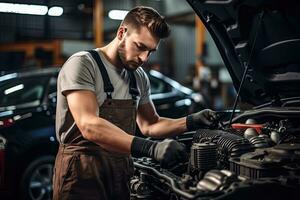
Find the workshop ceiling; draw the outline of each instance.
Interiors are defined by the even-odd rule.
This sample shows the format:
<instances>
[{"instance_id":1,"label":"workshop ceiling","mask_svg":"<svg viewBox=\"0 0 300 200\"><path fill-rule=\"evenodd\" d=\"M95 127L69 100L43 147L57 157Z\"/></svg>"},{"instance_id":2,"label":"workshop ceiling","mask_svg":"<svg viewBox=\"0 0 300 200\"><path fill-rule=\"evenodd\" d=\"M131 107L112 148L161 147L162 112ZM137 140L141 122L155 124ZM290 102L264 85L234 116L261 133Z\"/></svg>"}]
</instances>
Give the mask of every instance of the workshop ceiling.
<instances>
[{"instance_id":1,"label":"workshop ceiling","mask_svg":"<svg viewBox=\"0 0 300 200\"><path fill-rule=\"evenodd\" d=\"M49 7L56 6L64 7L63 15L57 17L28 15L8 13L0 13L0 43L5 43L28 40L61 39L71 39L88 40L93 39L93 25L92 21L93 17L93 8L94 0L45 0L41 1L37 0L0 0L0 3L19 3L26 4L45 5ZM168 22L171 23L190 25L194 25L194 15L188 4L182 0L103 0L104 16L104 31L111 34L119 25L120 21L114 20L108 18L108 12L113 9L128 10L137 5L151 6L167 17Z\"/></svg>"}]
</instances>

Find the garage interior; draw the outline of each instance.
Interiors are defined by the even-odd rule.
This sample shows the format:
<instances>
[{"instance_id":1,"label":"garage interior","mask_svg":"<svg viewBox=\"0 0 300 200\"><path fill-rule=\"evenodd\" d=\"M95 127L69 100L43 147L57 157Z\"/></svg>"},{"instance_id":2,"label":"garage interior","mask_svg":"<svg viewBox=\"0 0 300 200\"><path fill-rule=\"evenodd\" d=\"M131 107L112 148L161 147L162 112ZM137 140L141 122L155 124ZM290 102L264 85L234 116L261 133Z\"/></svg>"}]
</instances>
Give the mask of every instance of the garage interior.
<instances>
[{"instance_id":1,"label":"garage interior","mask_svg":"<svg viewBox=\"0 0 300 200\"><path fill-rule=\"evenodd\" d=\"M52 73L56 73L55 68L59 69L71 55L79 51L88 50L104 46L114 38L117 30L125 14L134 7L139 5L152 7L164 16L171 29L171 35L161 42L158 49L143 66L146 71L155 70L150 77L153 101L160 115L167 117L181 117L204 108L219 110L230 108L233 104L235 93L232 82L214 42L210 35L187 1L177 0L44 0L40 1L28 0L0 0L0 81L5 81L8 76L12 76L16 72L30 72L34 78L35 71L43 69L53 68ZM41 97L44 78L36 76L34 80L22 83L17 80L1 89L0 127L7 128L13 132L14 137L0 133L0 199L13 199L34 200L51 199L52 189L52 175L54 159L58 148L53 129L55 116L56 96L56 79L51 78L49 84L48 95L50 106L44 110L46 105L35 108L47 116L44 122L44 116L36 116L30 112L12 117L6 116L7 112L5 107L21 106L35 106L35 98ZM167 94L171 88L179 88L183 91L177 91L179 97L171 97L175 100L168 100ZM47 123L49 117L51 118L50 127L40 129L39 125ZM26 118L22 128L18 128L16 121ZM157 81L168 81L166 86ZM22 134L25 130L30 132L28 136ZM13 145L11 151L6 139ZM22 91L24 86L25 92L18 93L18 90ZM191 99L195 103L191 105ZM166 90L164 95L162 89ZM184 94L186 90L189 94Z\"/></svg>"},{"instance_id":2,"label":"garage interior","mask_svg":"<svg viewBox=\"0 0 300 200\"><path fill-rule=\"evenodd\" d=\"M112 173L104 173L111 196L123 194L111 185L126 181L127 196L134 200L267 199L276 200L287 199L298 200L300 195L300 95L299 91L300 75L300 25L300 5L288 0L258 0L59 0L0 0L0 200L51 200L54 193L59 196L58 187L67 188L72 186L72 175L85 179L78 184L87 191L93 186L98 187L102 184L89 182L89 174L99 173L97 164L112 160L117 152L117 165L110 165L105 169L121 171L119 178ZM62 68L71 56L79 52L100 48L111 43L115 38L120 24L129 10L137 6L152 7L164 16L171 29L171 35L160 42L155 52L145 45L144 50L139 49L137 41L132 51L147 52L146 62L141 66L147 76L137 79L131 72L123 61L119 51L114 51L117 62L107 59L107 64L99 65L108 69L109 64L114 67L119 85L115 87L121 97L110 99L113 89L108 90L101 70L74 64L79 70L75 74L80 81L85 71L100 73L103 84L93 84L100 81L92 76L85 77L82 86L88 86L87 82L93 79L92 87L69 88L65 94L60 87ZM70 101L86 112L72 113L68 94L77 94L84 92L98 91L89 96ZM102 146L100 141L82 134L92 130L81 124L98 121L93 133L97 133L109 141ZM79 147L83 140L84 147L97 147L92 151L68 151L67 145ZM143 85L143 98L149 101L144 104L135 105ZM81 199L124 199L120 198L96 198L98 194L92 187L93 194ZM157 148L171 143L177 147L166 148L162 157ZM85 123L77 123L75 119L80 119L82 113L90 117ZM108 106L114 105L113 100L125 100L114 109ZM163 162L167 151L172 152L168 162ZM108 97L95 113L102 100L102 94ZM57 174L57 170L64 168L66 174ZM61 191L62 197L69 199L67 192ZM97 162L103 155L107 156L103 162ZM102 49L100 61L106 58ZM147 81L148 76L149 86L138 81ZM65 160L68 165L58 165ZM64 151L71 156L63 157ZM56 180L52 177L60 177L62 181ZM63 144L62 139L71 141ZM119 75L118 64L122 66ZM171 162L174 166L166 167ZM57 128L58 123L64 124ZM94 109L88 109L91 104Z\"/></svg>"},{"instance_id":3,"label":"garage interior","mask_svg":"<svg viewBox=\"0 0 300 200\"><path fill-rule=\"evenodd\" d=\"M121 21L120 19L112 19L109 15L111 11L116 10L126 11L138 5L150 6L156 9L164 15L171 27L171 36L162 42L157 52L151 56L149 60L144 66L146 69L155 68L184 85L198 92L203 92L205 96L209 97L210 107L218 110L232 106L232 99L235 93L229 76L218 51L212 39L197 16L187 2L179 0L115 0L111 1L107 0L77 0L73 1L69 0L60 1L50 0L38 1L38 4L48 7L48 13L43 13L39 15L25 14L20 14L4 11L0 12L0 71L10 71L32 67L61 66L66 60L70 56L76 52L102 46L111 40L115 35L117 29ZM8 0L4 3L35 5L37 2L28 0L24 1ZM49 15L50 7L58 7L63 9L60 16L53 16Z\"/></svg>"}]
</instances>

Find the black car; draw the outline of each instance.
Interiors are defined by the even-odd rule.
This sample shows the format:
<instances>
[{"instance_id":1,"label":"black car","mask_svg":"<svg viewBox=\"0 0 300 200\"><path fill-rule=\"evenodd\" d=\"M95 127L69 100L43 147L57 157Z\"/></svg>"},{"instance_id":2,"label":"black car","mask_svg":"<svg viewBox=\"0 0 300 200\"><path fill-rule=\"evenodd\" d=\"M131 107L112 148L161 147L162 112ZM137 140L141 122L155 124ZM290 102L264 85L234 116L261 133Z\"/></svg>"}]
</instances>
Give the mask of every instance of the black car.
<instances>
[{"instance_id":1,"label":"black car","mask_svg":"<svg viewBox=\"0 0 300 200\"><path fill-rule=\"evenodd\" d=\"M166 200L177 199L272 199L300 199L300 193L300 68L300 13L300 5L294 1L236 0L225 1L187 0L208 30L216 44L233 81L237 94L236 101L230 110L218 112L219 122L213 129L201 129L187 133L177 139L186 144L190 159L187 163L183 163L171 169L163 169L153 160L144 158L135 160L135 176L131 181L131 191L132 199L162 199Z\"/></svg>"},{"instance_id":2,"label":"black car","mask_svg":"<svg viewBox=\"0 0 300 200\"><path fill-rule=\"evenodd\" d=\"M21 71L7 74L0 76L0 93L1 97L0 102L0 199L10 199L15 198L17 193L20 199L30 199L34 200L47 199L51 199L52 186L51 186L53 166L56 153L58 146L55 135L56 88L57 76L60 68L51 67L53 68L36 69ZM159 114L168 117L180 117L196 110L194 109L202 109L204 105L202 96L183 86L171 79L156 71L151 70L148 74L151 84L152 93L151 96Z\"/></svg>"}]
</instances>

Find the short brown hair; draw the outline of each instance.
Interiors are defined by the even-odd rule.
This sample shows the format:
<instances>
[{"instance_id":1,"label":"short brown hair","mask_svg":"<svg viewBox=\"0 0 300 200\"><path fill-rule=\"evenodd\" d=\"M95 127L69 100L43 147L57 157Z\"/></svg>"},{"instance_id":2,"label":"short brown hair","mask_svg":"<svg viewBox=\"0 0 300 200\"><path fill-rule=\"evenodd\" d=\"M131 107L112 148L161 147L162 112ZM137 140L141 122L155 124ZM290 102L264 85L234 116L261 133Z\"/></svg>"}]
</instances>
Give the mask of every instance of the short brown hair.
<instances>
[{"instance_id":1,"label":"short brown hair","mask_svg":"<svg viewBox=\"0 0 300 200\"><path fill-rule=\"evenodd\" d=\"M148 27L148 28L153 35L161 39L164 38L168 37L170 34L170 30L169 26L166 22L164 16L160 15L156 10L150 7L141 6L137 6L128 12L128 13L121 24L130 25L135 28L140 28L138 27L144 26Z\"/></svg>"}]
</instances>

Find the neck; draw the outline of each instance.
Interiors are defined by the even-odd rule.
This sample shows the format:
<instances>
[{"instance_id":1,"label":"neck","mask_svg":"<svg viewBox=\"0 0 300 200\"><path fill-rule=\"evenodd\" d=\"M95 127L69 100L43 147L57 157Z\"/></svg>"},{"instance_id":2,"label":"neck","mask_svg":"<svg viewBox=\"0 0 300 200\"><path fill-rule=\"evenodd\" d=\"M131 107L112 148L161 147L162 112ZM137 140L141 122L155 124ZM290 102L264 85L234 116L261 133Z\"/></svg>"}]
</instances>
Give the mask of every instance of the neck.
<instances>
[{"instance_id":1,"label":"neck","mask_svg":"<svg viewBox=\"0 0 300 200\"><path fill-rule=\"evenodd\" d=\"M118 52L118 40L116 37L115 39L110 42L110 43L105 46L100 48L101 51L104 55L108 61L116 67L121 69L122 68L123 70L123 65L119 57Z\"/></svg>"}]
</instances>

